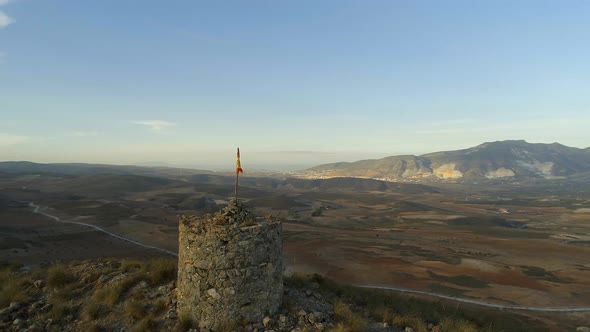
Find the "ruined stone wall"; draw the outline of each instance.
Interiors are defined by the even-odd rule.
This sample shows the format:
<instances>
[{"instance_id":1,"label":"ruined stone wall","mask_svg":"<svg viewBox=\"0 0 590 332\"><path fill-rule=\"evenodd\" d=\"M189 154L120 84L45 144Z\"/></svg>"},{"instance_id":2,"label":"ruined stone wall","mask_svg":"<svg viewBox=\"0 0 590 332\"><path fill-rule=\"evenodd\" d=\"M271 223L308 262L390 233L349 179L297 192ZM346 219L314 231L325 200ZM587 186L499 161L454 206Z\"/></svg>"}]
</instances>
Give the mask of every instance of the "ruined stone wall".
<instances>
[{"instance_id":1,"label":"ruined stone wall","mask_svg":"<svg viewBox=\"0 0 590 332\"><path fill-rule=\"evenodd\" d=\"M278 221L252 216L242 205L232 202L225 210L212 216L200 217L195 216L181 217L179 225L179 265L177 287L177 309L179 314L192 318L202 329L218 331L233 325L249 322L260 322L265 315L275 313L281 303L283 290L282 275L283 270L281 254L282 248L282 224Z\"/></svg>"}]
</instances>

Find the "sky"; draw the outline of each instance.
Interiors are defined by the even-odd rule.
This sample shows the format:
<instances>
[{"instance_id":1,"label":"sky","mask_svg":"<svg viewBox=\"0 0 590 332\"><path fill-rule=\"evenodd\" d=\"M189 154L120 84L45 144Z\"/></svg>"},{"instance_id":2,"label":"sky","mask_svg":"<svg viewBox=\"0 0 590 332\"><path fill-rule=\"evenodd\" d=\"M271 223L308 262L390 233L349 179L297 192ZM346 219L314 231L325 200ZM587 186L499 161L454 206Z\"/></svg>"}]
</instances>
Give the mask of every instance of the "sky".
<instances>
[{"instance_id":1,"label":"sky","mask_svg":"<svg viewBox=\"0 0 590 332\"><path fill-rule=\"evenodd\" d=\"M522 139L536 143L559 143L584 149L590 145L590 1L497 0L481 1L374 0L196 1L104 0L98 1L0 0L0 161L71 162L180 166L214 169L234 168L235 148L240 146L243 168L287 170L334 162L467 148L488 141Z\"/></svg>"}]
</instances>

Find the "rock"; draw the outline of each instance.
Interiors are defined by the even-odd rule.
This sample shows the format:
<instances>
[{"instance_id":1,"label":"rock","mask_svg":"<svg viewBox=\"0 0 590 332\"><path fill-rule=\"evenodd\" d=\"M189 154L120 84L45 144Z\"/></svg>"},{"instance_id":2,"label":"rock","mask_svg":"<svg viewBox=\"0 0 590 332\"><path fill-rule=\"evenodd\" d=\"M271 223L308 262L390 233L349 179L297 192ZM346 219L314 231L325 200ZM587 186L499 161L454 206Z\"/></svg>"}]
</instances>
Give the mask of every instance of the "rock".
<instances>
[{"instance_id":1,"label":"rock","mask_svg":"<svg viewBox=\"0 0 590 332\"><path fill-rule=\"evenodd\" d=\"M208 290L207 289L207 294L212 298L216 300L221 298L220 294L218 293L216 289L212 288Z\"/></svg>"},{"instance_id":2,"label":"rock","mask_svg":"<svg viewBox=\"0 0 590 332\"><path fill-rule=\"evenodd\" d=\"M9 306L9 308L13 311L15 311L21 308L22 305L20 303L16 302L11 302Z\"/></svg>"},{"instance_id":3,"label":"rock","mask_svg":"<svg viewBox=\"0 0 590 332\"><path fill-rule=\"evenodd\" d=\"M111 279L109 275L104 274L100 276L98 280L99 283L104 283L108 281L110 279Z\"/></svg>"},{"instance_id":4,"label":"rock","mask_svg":"<svg viewBox=\"0 0 590 332\"><path fill-rule=\"evenodd\" d=\"M407 332L414 332L413 328L409 327L406 327L404 331Z\"/></svg>"},{"instance_id":5,"label":"rock","mask_svg":"<svg viewBox=\"0 0 590 332\"><path fill-rule=\"evenodd\" d=\"M41 279L37 280L33 282L33 286L38 289L42 289L44 285L44 284L43 280L39 280Z\"/></svg>"},{"instance_id":6,"label":"rock","mask_svg":"<svg viewBox=\"0 0 590 332\"><path fill-rule=\"evenodd\" d=\"M301 309L297 314L299 317L306 316L307 312L306 314L305 310Z\"/></svg>"},{"instance_id":7,"label":"rock","mask_svg":"<svg viewBox=\"0 0 590 332\"><path fill-rule=\"evenodd\" d=\"M43 329L37 326L38 325L34 323L26 329L25 328L24 332L43 332Z\"/></svg>"},{"instance_id":8,"label":"rock","mask_svg":"<svg viewBox=\"0 0 590 332\"><path fill-rule=\"evenodd\" d=\"M287 316L285 315L280 315L279 318L279 327L283 328L284 329L288 324L289 326L289 321Z\"/></svg>"},{"instance_id":9,"label":"rock","mask_svg":"<svg viewBox=\"0 0 590 332\"><path fill-rule=\"evenodd\" d=\"M24 321L20 319L16 318L18 319L16 319L13 321L13 325L18 326L23 325L24 323Z\"/></svg>"},{"instance_id":10,"label":"rock","mask_svg":"<svg viewBox=\"0 0 590 332\"><path fill-rule=\"evenodd\" d=\"M441 326L439 325L435 325L437 326L433 326L431 330L431 332L441 332L443 331Z\"/></svg>"},{"instance_id":11,"label":"rock","mask_svg":"<svg viewBox=\"0 0 590 332\"><path fill-rule=\"evenodd\" d=\"M321 323L317 323L314 325L317 330L320 331L320 332L325 330L325 326L324 324L320 322Z\"/></svg>"},{"instance_id":12,"label":"rock","mask_svg":"<svg viewBox=\"0 0 590 332\"><path fill-rule=\"evenodd\" d=\"M590 332L590 328L589 327L579 326L581 327L577 327L576 330L578 332Z\"/></svg>"},{"instance_id":13,"label":"rock","mask_svg":"<svg viewBox=\"0 0 590 332\"><path fill-rule=\"evenodd\" d=\"M149 286L145 280L143 280L139 282L135 287L135 288L140 289L147 289Z\"/></svg>"},{"instance_id":14,"label":"rock","mask_svg":"<svg viewBox=\"0 0 590 332\"><path fill-rule=\"evenodd\" d=\"M318 322L318 320L315 314L316 313L310 313L306 316L309 323L314 324L317 322Z\"/></svg>"},{"instance_id":15,"label":"rock","mask_svg":"<svg viewBox=\"0 0 590 332\"><path fill-rule=\"evenodd\" d=\"M264 327L268 327L269 323L270 325L271 319L271 318L267 316L265 318L264 316L263 323Z\"/></svg>"},{"instance_id":16,"label":"rock","mask_svg":"<svg viewBox=\"0 0 590 332\"><path fill-rule=\"evenodd\" d=\"M386 322L384 322L382 326L384 327L382 328L388 328L389 326L390 325Z\"/></svg>"},{"instance_id":17,"label":"rock","mask_svg":"<svg viewBox=\"0 0 590 332\"><path fill-rule=\"evenodd\" d=\"M174 310L170 310L167 315L167 318L172 319L176 319L177 317L176 311Z\"/></svg>"}]
</instances>

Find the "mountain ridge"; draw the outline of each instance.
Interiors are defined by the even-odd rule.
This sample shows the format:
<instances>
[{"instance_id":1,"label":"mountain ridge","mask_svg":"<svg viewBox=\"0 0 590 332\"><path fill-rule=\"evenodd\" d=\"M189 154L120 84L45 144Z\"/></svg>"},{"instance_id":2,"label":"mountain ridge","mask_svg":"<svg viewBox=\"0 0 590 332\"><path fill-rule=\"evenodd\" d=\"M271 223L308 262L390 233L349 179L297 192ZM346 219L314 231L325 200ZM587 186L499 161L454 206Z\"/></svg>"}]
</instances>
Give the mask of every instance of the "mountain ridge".
<instances>
[{"instance_id":1,"label":"mountain ridge","mask_svg":"<svg viewBox=\"0 0 590 332\"><path fill-rule=\"evenodd\" d=\"M319 165L299 172L298 176L308 178L355 177L376 179L390 181L404 181L417 182L433 180L452 180L511 179L527 179L531 178L558 179L590 171L590 148L583 149L566 146L557 142L548 144L540 143L529 143L523 140L507 140L503 141L486 142L476 146L464 149L448 151L442 151L418 155L410 155L390 156L379 159L370 159L353 162L343 162Z\"/></svg>"}]
</instances>

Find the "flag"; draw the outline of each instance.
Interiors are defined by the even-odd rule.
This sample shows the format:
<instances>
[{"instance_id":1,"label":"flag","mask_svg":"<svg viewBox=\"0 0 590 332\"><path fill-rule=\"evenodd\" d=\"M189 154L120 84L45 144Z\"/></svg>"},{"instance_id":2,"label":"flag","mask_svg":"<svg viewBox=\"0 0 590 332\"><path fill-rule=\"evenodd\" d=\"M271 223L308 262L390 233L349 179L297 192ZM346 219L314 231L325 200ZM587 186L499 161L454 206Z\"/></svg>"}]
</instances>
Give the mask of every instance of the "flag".
<instances>
[{"instance_id":1,"label":"flag","mask_svg":"<svg viewBox=\"0 0 590 332\"><path fill-rule=\"evenodd\" d=\"M243 173L243 169L241 168L240 159L240 152L238 147L237 152L236 169L236 174L241 173Z\"/></svg>"}]
</instances>

